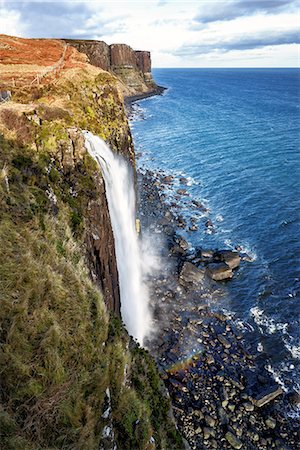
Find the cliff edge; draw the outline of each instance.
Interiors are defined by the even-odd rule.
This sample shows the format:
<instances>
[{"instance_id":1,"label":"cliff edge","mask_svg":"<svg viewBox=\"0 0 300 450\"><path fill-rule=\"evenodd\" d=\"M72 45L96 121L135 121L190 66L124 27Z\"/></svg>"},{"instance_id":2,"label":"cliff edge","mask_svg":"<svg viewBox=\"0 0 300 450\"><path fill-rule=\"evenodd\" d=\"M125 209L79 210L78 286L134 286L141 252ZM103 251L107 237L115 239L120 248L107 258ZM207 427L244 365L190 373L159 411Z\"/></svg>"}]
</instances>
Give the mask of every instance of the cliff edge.
<instances>
[{"instance_id":1,"label":"cliff edge","mask_svg":"<svg viewBox=\"0 0 300 450\"><path fill-rule=\"evenodd\" d=\"M151 69L151 56L149 51L136 51L126 44L119 44L107 45L104 41L88 40L70 40L64 40L70 45L78 49L78 51L87 55L90 63L102 69L110 72L117 76L121 83L124 95L128 96L132 96L149 93L157 93L158 87L153 79Z\"/></svg>"}]
</instances>

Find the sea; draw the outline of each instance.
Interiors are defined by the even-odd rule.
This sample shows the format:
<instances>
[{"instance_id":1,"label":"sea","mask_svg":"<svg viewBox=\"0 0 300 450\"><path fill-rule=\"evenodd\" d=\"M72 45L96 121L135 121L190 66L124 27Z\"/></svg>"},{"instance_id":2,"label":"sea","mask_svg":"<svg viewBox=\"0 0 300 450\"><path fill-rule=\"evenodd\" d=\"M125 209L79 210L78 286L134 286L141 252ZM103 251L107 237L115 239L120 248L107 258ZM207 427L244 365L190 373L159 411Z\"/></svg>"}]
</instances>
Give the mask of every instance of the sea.
<instances>
[{"instance_id":1,"label":"sea","mask_svg":"<svg viewBox=\"0 0 300 450\"><path fill-rule=\"evenodd\" d=\"M135 104L131 125L140 170L162 170L174 176L174 185L166 190L167 201L178 203L188 224L192 217L199 230L182 232L192 248L219 249L238 249L247 256L231 281L220 283L223 293L210 306L225 313L261 356L267 368L284 389L288 390L292 387L300 392L300 206L300 69L154 69L153 73L156 83L167 88L163 95L142 100ZM200 201L207 210L199 212L192 207L192 200ZM177 190L183 187L189 194L178 196ZM187 178L187 186L179 184L182 177ZM209 218L213 226L206 227Z\"/></svg>"}]
</instances>

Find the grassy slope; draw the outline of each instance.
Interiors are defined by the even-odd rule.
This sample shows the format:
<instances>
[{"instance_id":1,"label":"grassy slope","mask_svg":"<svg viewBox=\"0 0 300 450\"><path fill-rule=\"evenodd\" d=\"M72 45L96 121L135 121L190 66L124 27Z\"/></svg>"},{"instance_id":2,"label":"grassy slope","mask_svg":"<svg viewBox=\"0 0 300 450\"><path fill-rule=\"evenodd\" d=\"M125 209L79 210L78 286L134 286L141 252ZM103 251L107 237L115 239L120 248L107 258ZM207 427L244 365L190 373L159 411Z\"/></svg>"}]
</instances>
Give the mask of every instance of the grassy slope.
<instances>
[{"instance_id":1,"label":"grassy slope","mask_svg":"<svg viewBox=\"0 0 300 450\"><path fill-rule=\"evenodd\" d=\"M117 150L131 149L128 127L121 102L112 77L105 74L89 77L87 72L81 79L77 71L72 78L64 80L54 87L41 88L40 92L21 92L15 98L24 104L34 100L29 109L17 103L11 111L0 112L2 136L0 140L0 262L0 371L1 401L0 412L0 441L3 449L98 449L104 425L108 423L101 417L106 387L110 388L112 399L112 419L118 448L123 450L153 448L149 442L150 435L155 436L156 448L182 448L179 438L168 416L169 404L162 393L161 383L154 363L148 354L130 341L121 323L107 313L101 293L91 283L83 257L85 253L84 240L85 227L84 212L90 198L96 195L95 178L96 165L84 151L79 158L62 160L62 155L68 154L68 127L88 128L105 138Z\"/></svg>"}]
</instances>

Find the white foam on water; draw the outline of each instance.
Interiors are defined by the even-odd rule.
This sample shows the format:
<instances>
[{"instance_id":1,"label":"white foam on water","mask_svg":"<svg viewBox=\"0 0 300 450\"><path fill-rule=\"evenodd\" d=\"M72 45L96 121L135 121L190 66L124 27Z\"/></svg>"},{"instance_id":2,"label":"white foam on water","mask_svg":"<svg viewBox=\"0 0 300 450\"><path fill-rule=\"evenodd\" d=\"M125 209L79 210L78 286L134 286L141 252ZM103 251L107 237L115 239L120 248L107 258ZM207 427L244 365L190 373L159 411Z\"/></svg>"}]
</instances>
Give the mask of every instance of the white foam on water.
<instances>
[{"instance_id":1,"label":"white foam on water","mask_svg":"<svg viewBox=\"0 0 300 450\"><path fill-rule=\"evenodd\" d=\"M225 221L224 220L224 218L221 214L217 214L216 219L216 221L221 222Z\"/></svg>"},{"instance_id":2,"label":"white foam on water","mask_svg":"<svg viewBox=\"0 0 300 450\"><path fill-rule=\"evenodd\" d=\"M114 238L119 279L121 303L121 312L122 318L129 333L142 345L145 338L151 330L151 319L148 293L145 281L145 277L151 268L152 263L149 259L149 251L144 253L136 231L136 201L132 168L122 156L112 152L106 143L100 138L87 131L84 132L86 148L101 168L105 183L106 193Z\"/></svg>"},{"instance_id":3,"label":"white foam on water","mask_svg":"<svg viewBox=\"0 0 300 450\"><path fill-rule=\"evenodd\" d=\"M259 329L262 333L273 334L278 331L282 332L283 334L287 334L288 323L274 322L276 321L272 318L268 317L263 310L257 306L250 309L250 312L255 322L258 326Z\"/></svg>"},{"instance_id":4,"label":"white foam on water","mask_svg":"<svg viewBox=\"0 0 300 450\"><path fill-rule=\"evenodd\" d=\"M262 352L264 351L264 348L262 343L260 341L257 345L257 351L261 353Z\"/></svg>"},{"instance_id":5,"label":"white foam on water","mask_svg":"<svg viewBox=\"0 0 300 450\"><path fill-rule=\"evenodd\" d=\"M266 366L266 370L272 375L274 379L282 388L286 393L288 390L282 378L281 372L280 370L273 367L273 366L269 364Z\"/></svg>"},{"instance_id":6,"label":"white foam on water","mask_svg":"<svg viewBox=\"0 0 300 450\"><path fill-rule=\"evenodd\" d=\"M284 344L286 348L290 353L294 359L296 359L300 360L300 345L295 344L295 341L293 337L289 335L288 335L287 339L282 339L284 340Z\"/></svg>"}]
</instances>

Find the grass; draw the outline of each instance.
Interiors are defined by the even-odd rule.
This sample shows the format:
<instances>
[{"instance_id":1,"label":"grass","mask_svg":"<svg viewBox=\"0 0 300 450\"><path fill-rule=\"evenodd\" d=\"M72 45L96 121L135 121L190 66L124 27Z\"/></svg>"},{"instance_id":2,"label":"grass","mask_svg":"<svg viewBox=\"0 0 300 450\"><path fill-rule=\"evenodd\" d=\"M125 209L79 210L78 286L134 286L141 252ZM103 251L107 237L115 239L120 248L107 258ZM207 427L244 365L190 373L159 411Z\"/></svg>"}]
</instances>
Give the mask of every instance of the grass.
<instances>
[{"instance_id":1,"label":"grass","mask_svg":"<svg viewBox=\"0 0 300 450\"><path fill-rule=\"evenodd\" d=\"M112 402L112 419L116 441L121 449L142 449L153 448L149 442L151 436L155 436L156 448L180 448L177 434L168 416L169 403L165 398L154 362L149 354L131 342L121 322L108 314L102 295L91 282L84 257L86 251L84 241L85 226L84 213L90 199L95 196L94 164L87 156L64 173L57 156L46 151L38 152L27 146L0 137L0 158L3 164L0 181L0 208L1 212L0 231L0 331L0 440L4 450L76 449L81 450L98 450L105 421L101 416L106 388L110 387ZM71 187L76 193L75 198L70 192Z\"/></svg>"}]
</instances>

